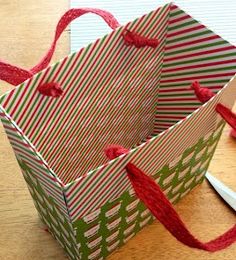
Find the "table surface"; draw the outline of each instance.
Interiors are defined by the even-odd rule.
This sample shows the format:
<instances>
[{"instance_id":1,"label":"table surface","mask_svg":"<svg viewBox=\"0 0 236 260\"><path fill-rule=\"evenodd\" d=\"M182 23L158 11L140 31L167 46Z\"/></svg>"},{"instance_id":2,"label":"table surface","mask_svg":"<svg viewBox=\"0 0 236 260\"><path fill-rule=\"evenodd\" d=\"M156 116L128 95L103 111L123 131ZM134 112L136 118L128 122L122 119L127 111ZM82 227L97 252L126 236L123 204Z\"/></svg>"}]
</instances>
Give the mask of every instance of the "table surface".
<instances>
[{"instance_id":1,"label":"table surface","mask_svg":"<svg viewBox=\"0 0 236 260\"><path fill-rule=\"evenodd\" d=\"M38 260L49 259L67 259L62 249L51 236L40 227L40 222L25 183L21 174L12 150L3 129L0 124L0 245L0 259ZM10 1L0 0L0 43L0 58L9 62L27 68L31 67L38 62L47 49L52 38L56 22L69 5L65 0L53 1L14 0ZM146 260L151 259L199 259L235 259L236 253L236 244L220 252L210 253L188 248L176 241L159 223L155 223L145 228L125 245L110 256L109 260L128 259ZM228 229L235 224L235 213L226 206L205 180L204 183L200 185L178 203L175 207L194 234L203 241L211 240ZM236 165L235 161L236 141L229 137L229 128L226 126L210 167L210 171L232 189L236 190ZM69 29L63 35L58 46L54 61L58 60L67 54L69 50ZM12 87L1 82L0 94Z\"/></svg>"}]
</instances>

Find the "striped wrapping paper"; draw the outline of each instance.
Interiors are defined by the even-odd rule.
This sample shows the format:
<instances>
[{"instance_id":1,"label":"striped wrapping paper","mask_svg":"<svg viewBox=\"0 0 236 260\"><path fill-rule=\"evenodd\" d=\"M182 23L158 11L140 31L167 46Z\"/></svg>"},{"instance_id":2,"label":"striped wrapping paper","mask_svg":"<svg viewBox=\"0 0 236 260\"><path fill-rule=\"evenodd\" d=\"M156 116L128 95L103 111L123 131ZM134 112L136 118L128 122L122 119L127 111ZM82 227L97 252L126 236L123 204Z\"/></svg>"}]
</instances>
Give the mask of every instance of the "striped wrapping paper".
<instances>
[{"instance_id":1,"label":"striped wrapping paper","mask_svg":"<svg viewBox=\"0 0 236 260\"><path fill-rule=\"evenodd\" d=\"M236 48L187 14L174 4L168 4L115 30L39 73L4 95L0 97L0 116L36 206L44 223L48 226L50 231L64 248L71 259L102 259L119 246L123 244L153 219L149 212L135 196L125 172L126 163L132 162L157 181L172 202L176 202L202 181L219 139L224 124L215 111L216 103L221 102L231 108L236 95L235 80L231 79L236 71ZM125 28L150 38L158 38L160 45L156 48L136 48L125 44L121 35ZM215 92L216 96L202 106L196 98L190 87L192 80L198 80L201 84ZM58 82L64 91L63 97L53 98L41 95L36 88L46 82ZM129 153L108 162L103 152L105 145L115 143L131 149Z\"/></svg>"}]
</instances>

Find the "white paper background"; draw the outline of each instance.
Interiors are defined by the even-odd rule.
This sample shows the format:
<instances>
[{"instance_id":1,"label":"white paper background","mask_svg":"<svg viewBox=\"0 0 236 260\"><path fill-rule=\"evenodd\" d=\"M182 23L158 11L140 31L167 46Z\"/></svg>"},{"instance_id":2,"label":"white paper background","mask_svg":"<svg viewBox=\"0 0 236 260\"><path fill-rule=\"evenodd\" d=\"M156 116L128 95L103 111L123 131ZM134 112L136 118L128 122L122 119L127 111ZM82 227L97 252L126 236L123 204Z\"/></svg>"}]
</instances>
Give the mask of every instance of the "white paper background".
<instances>
[{"instance_id":1,"label":"white paper background","mask_svg":"<svg viewBox=\"0 0 236 260\"><path fill-rule=\"evenodd\" d=\"M173 2L178 5L182 9L225 39L236 45L236 0L177 0ZM162 5L171 2L166 0L132 0L134 1L126 0L71 0L71 7L94 7L104 9L110 11L117 19L122 26L129 21L131 21L138 17L155 9ZM71 52L74 52L106 34L110 32L111 30L100 17L92 14L86 14L72 23L71 28Z\"/></svg>"}]
</instances>

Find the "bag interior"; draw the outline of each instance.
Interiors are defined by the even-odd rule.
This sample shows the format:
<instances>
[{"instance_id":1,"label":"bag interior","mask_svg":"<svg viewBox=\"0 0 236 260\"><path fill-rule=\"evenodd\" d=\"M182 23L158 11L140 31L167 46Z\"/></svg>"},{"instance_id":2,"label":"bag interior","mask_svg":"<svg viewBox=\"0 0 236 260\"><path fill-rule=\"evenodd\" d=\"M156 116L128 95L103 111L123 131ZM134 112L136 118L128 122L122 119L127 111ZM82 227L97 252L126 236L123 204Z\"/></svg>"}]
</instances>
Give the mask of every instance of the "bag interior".
<instances>
[{"instance_id":1,"label":"bag interior","mask_svg":"<svg viewBox=\"0 0 236 260\"><path fill-rule=\"evenodd\" d=\"M117 43L119 56L122 62L114 60L114 64L118 67L110 74L104 72L111 67L108 59L100 68L99 73L91 71L85 80L92 82L87 86L83 87L80 77L88 71L86 63L74 69L74 73L79 73L69 84L69 76L58 76L58 80L65 90L63 96L58 99L51 100L50 97L43 97L35 90L43 74L35 75L32 85L33 92L29 89L28 99L23 99L18 102L19 97L11 98L12 103L6 105L6 99L15 94L22 95L26 83L3 96L0 100L3 107L27 137L58 177L66 184L109 161L102 150L109 144L118 144L127 148L131 148L171 127L201 106L190 86L194 80L198 80L202 86L209 88L216 93L226 84L235 73L236 69L236 62L233 58L236 54L235 47L230 44L199 23L177 7L173 5L168 11L166 6L144 17L156 21L156 25L152 25L152 30L145 33L151 37L158 35L160 42L159 47L155 49L128 47L121 43L122 39ZM67 61L72 63L77 59L85 60L95 43L80 52L69 57ZM98 77L104 80L103 71L110 82L98 85L94 84ZM24 110L31 97L34 102L34 109ZM97 53L92 53L90 58L92 62L98 62ZM59 67L62 61L52 67L53 74ZM16 104L23 107L16 113L13 109ZM107 40L106 36L97 42ZM43 118L48 115L48 120Z\"/></svg>"}]
</instances>

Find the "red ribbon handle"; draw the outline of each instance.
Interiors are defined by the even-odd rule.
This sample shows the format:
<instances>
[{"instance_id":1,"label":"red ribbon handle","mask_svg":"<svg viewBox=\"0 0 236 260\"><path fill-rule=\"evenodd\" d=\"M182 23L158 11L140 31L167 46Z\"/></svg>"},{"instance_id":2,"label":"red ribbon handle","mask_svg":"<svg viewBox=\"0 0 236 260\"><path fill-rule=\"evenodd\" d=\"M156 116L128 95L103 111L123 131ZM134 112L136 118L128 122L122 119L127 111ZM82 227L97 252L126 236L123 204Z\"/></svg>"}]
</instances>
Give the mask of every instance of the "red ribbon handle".
<instances>
[{"instance_id":1,"label":"red ribbon handle","mask_svg":"<svg viewBox=\"0 0 236 260\"><path fill-rule=\"evenodd\" d=\"M218 103L215 108L216 112L220 114L223 119L232 127L232 134L233 136L235 132L236 134L236 114L231 111L231 110L221 103ZM215 96L215 93L211 90L207 88L201 86L199 82L198 81L194 81L193 83L192 81L191 89L193 89L197 98L200 102L204 103L208 101L213 97Z\"/></svg>"},{"instance_id":2,"label":"red ribbon handle","mask_svg":"<svg viewBox=\"0 0 236 260\"><path fill-rule=\"evenodd\" d=\"M184 244L190 247L212 252L224 249L236 241L236 225L222 235L213 240L206 243L200 241L192 235L181 219L177 212L175 210L172 205L159 186L154 180L143 172L132 163L128 163L126 166L127 175L137 196L146 206L152 213L166 228L175 238ZM109 159L113 159L130 151L118 145L111 145L104 151Z\"/></svg>"},{"instance_id":3,"label":"red ribbon handle","mask_svg":"<svg viewBox=\"0 0 236 260\"><path fill-rule=\"evenodd\" d=\"M17 85L23 82L48 66L50 62L56 47L57 42L65 28L75 19L83 15L88 13L92 13L98 15L104 19L104 20L113 30L120 26L120 25L113 15L110 12L99 9L93 8L74 8L69 10L62 16L57 25L56 30L52 44L47 52L38 64L29 70L28 70L15 66L3 61L0 61L0 80L3 80L13 85Z\"/></svg>"}]
</instances>

